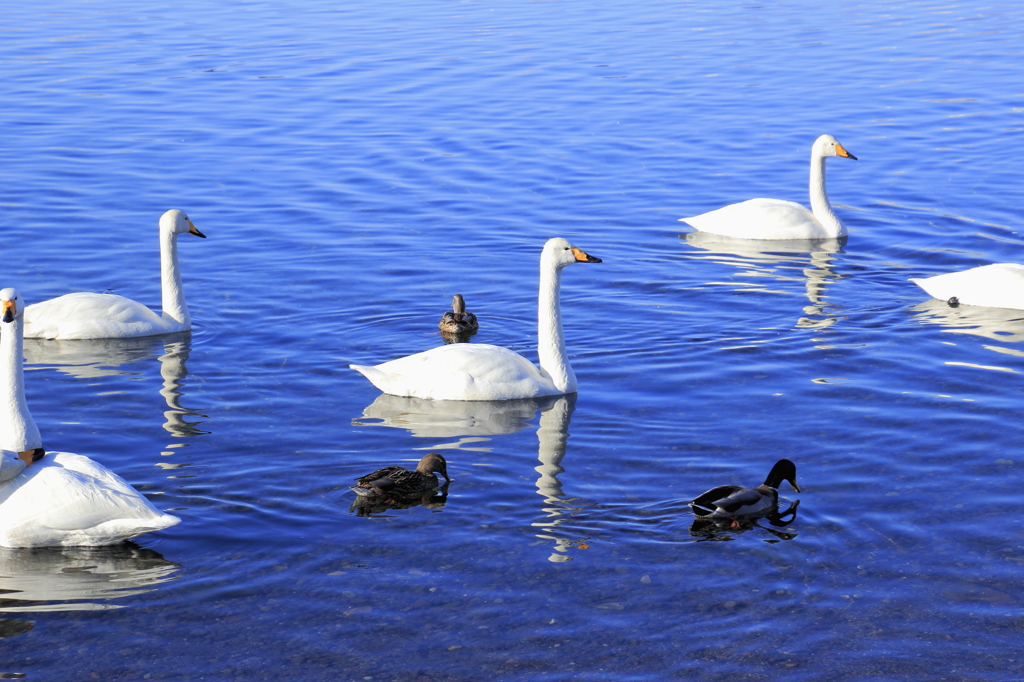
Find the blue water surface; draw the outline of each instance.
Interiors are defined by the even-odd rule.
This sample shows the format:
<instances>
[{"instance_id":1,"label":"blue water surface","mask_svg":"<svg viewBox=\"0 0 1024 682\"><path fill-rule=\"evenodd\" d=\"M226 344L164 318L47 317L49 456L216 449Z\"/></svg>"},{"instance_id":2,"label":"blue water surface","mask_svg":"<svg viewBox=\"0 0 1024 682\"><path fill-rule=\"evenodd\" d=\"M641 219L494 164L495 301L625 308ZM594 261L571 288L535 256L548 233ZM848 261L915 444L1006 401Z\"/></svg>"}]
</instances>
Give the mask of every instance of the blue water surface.
<instances>
[{"instance_id":1,"label":"blue water surface","mask_svg":"<svg viewBox=\"0 0 1024 682\"><path fill-rule=\"evenodd\" d=\"M707 3L640 0L633 2L147 2L61 0L0 8L0 205L3 281L32 303L77 290L111 291L159 306L157 219L167 208L183 208L208 238L179 240L193 332L130 342L26 342L27 397L48 449L84 453L116 471L183 523L117 548L0 551L0 677L36 680L765 680L1018 680L1024 677L1024 457L1021 440L1024 311L947 306L907 280L993 262L1023 262L1024 12L1013 2ZM501 344L535 358L538 255L547 238L561 235L604 262L565 269L561 302L578 395L507 403L441 403L383 396L348 364L375 364L442 344L435 325L457 292L482 322L473 342ZM829 159L828 192L850 233L848 241L797 245L746 243L697 236L679 219L759 195L806 202L809 148L819 134L832 133L860 160ZM779 457L795 460L803 493L781 487L788 518L734 529L700 527L685 502L716 484L758 484ZM413 463L430 450L444 453L453 479L448 491L404 510L353 507L352 479L384 465Z\"/></svg>"}]
</instances>

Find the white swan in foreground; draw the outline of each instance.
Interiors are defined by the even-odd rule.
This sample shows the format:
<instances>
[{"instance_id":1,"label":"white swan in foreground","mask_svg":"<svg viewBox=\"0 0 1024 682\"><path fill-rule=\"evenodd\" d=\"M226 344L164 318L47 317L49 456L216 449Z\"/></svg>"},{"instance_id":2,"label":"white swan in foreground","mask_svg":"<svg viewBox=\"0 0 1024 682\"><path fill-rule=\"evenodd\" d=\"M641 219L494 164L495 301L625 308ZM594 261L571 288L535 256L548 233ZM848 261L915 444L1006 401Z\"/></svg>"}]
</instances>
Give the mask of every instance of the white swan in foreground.
<instances>
[{"instance_id":1,"label":"white swan in foreground","mask_svg":"<svg viewBox=\"0 0 1024 682\"><path fill-rule=\"evenodd\" d=\"M590 256L561 238L553 238L546 243L541 254L538 317L538 344L539 368L521 355L502 347L483 344L461 344L447 345L371 367L355 365L349 366L364 375L381 391L393 395L442 400L506 400L576 393L577 382L566 352L559 303L561 269L572 262L599 263L601 259Z\"/></svg>"},{"instance_id":2,"label":"white swan in foreground","mask_svg":"<svg viewBox=\"0 0 1024 682\"><path fill-rule=\"evenodd\" d=\"M679 219L700 231L735 238L771 240L800 240L839 238L847 236L847 230L834 211L828 199L825 187L825 158L832 156L839 156L856 160L832 135L822 135L813 144L811 152L810 177L810 192L811 212L798 203L782 200L758 198L731 205L693 217Z\"/></svg>"},{"instance_id":3,"label":"white swan in foreground","mask_svg":"<svg viewBox=\"0 0 1024 682\"><path fill-rule=\"evenodd\" d=\"M177 239L179 234L186 233L205 238L184 212L173 208L162 215L159 222L160 237L162 299L162 315L158 315L144 305L119 295L92 293L73 293L29 306L25 313L25 334L26 338L73 339L128 338L183 331L191 329L191 320L184 294L178 260Z\"/></svg>"},{"instance_id":4,"label":"white swan in foreground","mask_svg":"<svg viewBox=\"0 0 1024 682\"><path fill-rule=\"evenodd\" d=\"M22 299L16 290L9 288L0 291L1 314L0 323L0 476L0 546L12 548L53 546L97 546L115 544L147 532L160 530L179 523L180 519L162 512L114 473L86 457L70 453L49 453L33 462L43 452L40 434L26 404L22 361L24 310Z\"/></svg>"},{"instance_id":5,"label":"white swan in foreground","mask_svg":"<svg viewBox=\"0 0 1024 682\"><path fill-rule=\"evenodd\" d=\"M1002 263L982 266L958 272L949 273L928 278L914 278L910 279L934 298L947 301L952 304L1024 310L1024 265L1012 263Z\"/></svg>"}]
</instances>

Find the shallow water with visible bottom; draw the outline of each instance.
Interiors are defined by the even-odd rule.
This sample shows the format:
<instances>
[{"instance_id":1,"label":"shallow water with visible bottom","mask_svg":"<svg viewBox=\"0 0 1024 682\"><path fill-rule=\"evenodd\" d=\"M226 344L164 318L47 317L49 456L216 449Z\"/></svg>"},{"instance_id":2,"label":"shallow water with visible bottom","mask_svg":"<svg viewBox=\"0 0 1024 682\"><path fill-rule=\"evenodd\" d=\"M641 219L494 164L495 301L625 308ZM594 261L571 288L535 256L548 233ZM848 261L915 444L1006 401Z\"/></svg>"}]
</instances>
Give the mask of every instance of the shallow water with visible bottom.
<instances>
[{"instance_id":1,"label":"shallow water with visible bottom","mask_svg":"<svg viewBox=\"0 0 1024 682\"><path fill-rule=\"evenodd\" d=\"M109 0L4 7L0 107L3 281L33 303L75 290L110 291L159 305L156 223L163 210L182 207L209 238L178 240L193 332L126 342L26 342L27 397L48 449L84 453L119 473L183 523L119 548L0 550L0 677L39 680L885 680L1015 680L1024 677L1024 457L1021 440L1024 311L973 308L932 300L907 279L1024 257L1024 189L1014 156L1024 132L1024 14L1012 3L777 3L720 7L697 3L403 3L134 3ZM565 269L561 300L569 352L580 384L577 396L504 403L440 403L383 396L347 365L381 362L442 344L435 325L457 292L482 323L472 342L502 344L535 359L537 258L546 238L561 235L604 262ZM679 219L759 195L807 202L808 155L813 138L827 131L860 160L828 160L828 193L851 233L846 243L741 243L693 234ZM779 457L796 461L802 494L781 486L786 516L733 528L700 527L685 502L719 483L758 484ZM353 506L352 479L386 464L414 462L431 450L445 454L453 480L446 492L403 510Z\"/></svg>"}]
</instances>

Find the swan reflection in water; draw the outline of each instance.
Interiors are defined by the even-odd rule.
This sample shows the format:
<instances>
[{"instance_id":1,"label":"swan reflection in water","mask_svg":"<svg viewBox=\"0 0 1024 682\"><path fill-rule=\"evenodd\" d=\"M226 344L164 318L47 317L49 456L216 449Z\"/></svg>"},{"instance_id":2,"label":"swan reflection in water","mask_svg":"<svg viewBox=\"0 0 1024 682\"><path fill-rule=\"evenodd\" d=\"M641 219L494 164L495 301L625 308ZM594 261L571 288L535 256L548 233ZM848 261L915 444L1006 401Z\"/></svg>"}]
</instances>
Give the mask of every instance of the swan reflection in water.
<instances>
[{"instance_id":1,"label":"swan reflection in water","mask_svg":"<svg viewBox=\"0 0 1024 682\"><path fill-rule=\"evenodd\" d=\"M414 436L425 438L458 438L456 442L431 445L424 450L490 451L490 448L470 445L489 440L489 436L513 434L529 427L532 419L540 412L538 439L537 493L543 497L545 519L531 525L545 530L536 537L554 542L555 552L548 558L552 561L569 561L569 549L587 549L586 538L567 537L564 533L555 533L555 529L591 503L565 495L558 478L565 470L561 464L566 452L570 418L575 406L576 394L530 399L502 401L444 401L394 396L383 394L364 410L362 418L352 419L353 426L382 426L405 429ZM443 500L434 498L425 506L443 504ZM445 489L442 497L448 498ZM417 500L416 505L425 503Z\"/></svg>"},{"instance_id":2,"label":"swan reflection in water","mask_svg":"<svg viewBox=\"0 0 1024 682\"><path fill-rule=\"evenodd\" d=\"M772 543L782 540L790 540L796 537L798 533L775 530L764 526L758 522L765 520L772 526L776 528L784 528L796 520L800 500L795 500L782 512L777 505L763 514L745 517L725 518L696 517L690 528L690 535L705 540L731 540L733 535L757 529L767 532L777 538L766 541Z\"/></svg>"},{"instance_id":3,"label":"swan reflection in water","mask_svg":"<svg viewBox=\"0 0 1024 682\"><path fill-rule=\"evenodd\" d=\"M164 412L164 429L180 438L208 433L199 429L196 422L185 421L187 416L206 417L198 412L181 406L182 382L188 375L186 365L191 349L191 331L157 336L121 339L68 340L46 339L25 339L24 346L27 371L50 369L81 379L89 380L109 376L138 376L143 372L121 369L125 366L156 357L160 363L162 386L159 392L170 409Z\"/></svg>"},{"instance_id":4,"label":"swan reflection in water","mask_svg":"<svg viewBox=\"0 0 1024 682\"><path fill-rule=\"evenodd\" d=\"M811 305L805 306L802 310L807 317L798 318L795 328L828 328L841 318L828 313L828 304L825 296L828 284L843 277L831 269L836 256L841 253L847 239L797 240L761 240L737 239L701 232L694 232L681 235L689 245L708 252L686 257L712 260L739 268L735 281L708 283L735 286L739 290L773 292L763 284L766 280L804 282L806 296ZM739 278L751 278L750 283L745 283Z\"/></svg>"},{"instance_id":5,"label":"swan reflection in water","mask_svg":"<svg viewBox=\"0 0 1024 682\"><path fill-rule=\"evenodd\" d=\"M160 584L173 579L181 565L164 559L161 554L131 542L105 547L62 547L23 549L0 548L0 613L106 610L126 607L111 601L152 591ZM20 634L31 629L31 624L17 619L0 619L0 638Z\"/></svg>"}]
</instances>

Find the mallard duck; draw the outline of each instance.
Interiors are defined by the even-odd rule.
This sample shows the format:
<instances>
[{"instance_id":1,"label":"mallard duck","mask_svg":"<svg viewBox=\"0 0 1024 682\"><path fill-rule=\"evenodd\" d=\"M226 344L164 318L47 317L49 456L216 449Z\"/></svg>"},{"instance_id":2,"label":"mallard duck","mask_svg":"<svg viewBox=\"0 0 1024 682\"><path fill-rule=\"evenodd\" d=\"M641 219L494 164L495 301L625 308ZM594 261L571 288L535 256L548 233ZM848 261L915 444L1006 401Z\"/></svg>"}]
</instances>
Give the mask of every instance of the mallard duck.
<instances>
[{"instance_id":1,"label":"mallard duck","mask_svg":"<svg viewBox=\"0 0 1024 682\"><path fill-rule=\"evenodd\" d=\"M451 480L448 476L444 457L438 453L430 453L421 459L414 472L399 466L391 466L383 468L356 479L358 485L350 488L358 495L365 497L386 497L392 499L419 495L424 492L438 488L438 480L434 472L442 474L447 484Z\"/></svg>"},{"instance_id":2,"label":"mallard duck","mask_svg":"<svg viewBox=\"0 0 1024 682\"><path fill-rule=\"evenodd\" d=\"M796 469L794 463L787 459L781 459L773 467L762 485L754 489L733 485L719 486L707 491L690 502L691 508L696 516L716 518L738 517L759 514L773 509L778 503L778 488L783 480L787 480L796 492L801 492L796 480Z\"/></svg>"},{"instance_id":3,"label":"mallard duck","mask_svg":"<svg viewBox=\"0 0 1024 682\"><path fill-rule=\"evenodd\" d=\"M539 367L523 356L503 347L486 344L463 344L447 345L373 366L350 365L383 392L393 395L440 400L508 400L569 394L577 392L577 380L569 361L563 333L559 299L561 270L568 265L578 263L600 263L601 259L589 255L562 238L553 238L546 243L541 254L540 282L538 308L538 349Z\"/></svg>"},{"instance_id":4,"label":"mallard duck","mask_svg":"<svg viewBox=\"0 0 1024 682\"><path fill-rule=\"evenodd\" d=\"M467 334L477 331L479 326L475 315L465 311L465 303L461 294L455 294L452 303L453 312L445 312L442 317L439 323L439 329L443 332L451 334Z\"/></svg>"},{"instance_id":5,"label":"mallard duck","mask_svg":"<svg viewBox=\"0 0 1024 682\"><path fill-rule=\"evenodd\" d=\"M25 311L25 338L70 339L131 338L191 330L191 319L185 299L178 260L177 241L178 234L188 234L205 238L183 211L172 209L162 214L159 223L162 295L162 310L159 315L145 305L119 295L84 292L68 294L29 306Z\"/></svg>"},{"instance_id":6,"label":"mallard duck","mask_svg":"<svg viewBox=\"0 0 1024 682\"><path fill-rule=\"evenodd\" d=\"M828 199L825 187L825 159L830 156L838 156L857 160L855 156L851 154L831 135L821 135L812 146L809 190L811 207L810 211L800 204L786 200L760 198L729 205L697 216L680 219L700 231L734 238L772 240L797 240L840 238L847 236L847 230L834 211Z\"/></svg>"}]
</instances>

